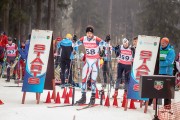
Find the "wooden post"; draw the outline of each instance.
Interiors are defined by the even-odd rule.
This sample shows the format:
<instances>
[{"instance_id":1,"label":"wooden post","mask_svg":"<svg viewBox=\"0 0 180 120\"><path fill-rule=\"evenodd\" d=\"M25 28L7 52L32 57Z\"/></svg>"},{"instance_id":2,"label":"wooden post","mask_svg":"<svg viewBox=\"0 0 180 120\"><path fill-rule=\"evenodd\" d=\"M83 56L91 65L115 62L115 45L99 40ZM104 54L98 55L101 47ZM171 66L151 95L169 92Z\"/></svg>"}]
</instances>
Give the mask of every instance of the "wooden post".
<instances>
[{"instance_id":1,"label":"wooden post","mask_svg":"<svg viewBox=\"0 0 180 120\"><path fill-rule=\"evenodd\" d=\"M25 102L26 92L23 92L22 103L23 105Z\"/></svg>"},{"instance_id":2,"label":"wooden post","mask_svg":"<svg viewBox=\"0 0 180 120\"><path fill-rule=\"evenodd\" d=\"M139 100L140 104L140 107L141 109L143 105L143 101L141 100Z\"/></svg>"},{"instance_id":3,"label":"wooden post","mask_svg":"<svg viewBox=\"0 0 180 120\"><path fill-rule=\"evenodd\" d=\"M55 102L56 100L56 90L55 83L55 79L52 80L53 87L54 99Z\"/></svg>"},{"instance_id":4,"label":"wooden post","mask_svg":"<svg viewBox=\"0 0 180 120\"><path fill-rule=\"evenodd\" d=\"M124 111L127 111L128 101L127 97L126 99L126 103L125 104Z\"/></svg>"},{"instance_id":5,"label":"wooden post","mask_svg":"<svg viewBox=\"0 0 180 120\"><path fill-rule=\"evenodd\" d=\"M145 101L145 104L144 113L147 113L148 105L148 101Z\"/></svg>"},{"instance_id":6,"label":"wooden post","mask_svg":"<svg viewBox=\"0 0 180 120\"><path fill-rule=\"evenodd\" d=\"M37 103L38 105L40 101L40 93L36 93L36 97Z\"/></svg>"}]
</instances>

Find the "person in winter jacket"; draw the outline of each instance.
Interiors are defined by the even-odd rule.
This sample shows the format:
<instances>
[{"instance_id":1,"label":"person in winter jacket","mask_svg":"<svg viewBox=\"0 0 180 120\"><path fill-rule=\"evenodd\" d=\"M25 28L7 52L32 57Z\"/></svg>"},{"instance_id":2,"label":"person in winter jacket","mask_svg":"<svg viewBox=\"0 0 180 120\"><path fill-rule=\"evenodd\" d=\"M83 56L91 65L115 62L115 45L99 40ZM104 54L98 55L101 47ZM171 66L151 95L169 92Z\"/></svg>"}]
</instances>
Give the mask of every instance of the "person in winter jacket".
<instances>
[{"instance_id":1,"label":"person in winter jacket","mask_svg":"<svg viewBox=\"0 0 180 120\"><path fill-rule=\"evenodd\" d=\"M160 47L160 51L159 66L159 74L162 75L167 75L172 76L173 74L173 67L174 69L173 65L175 58L175 53L174 49L169 43L169 39L165 37L161 39ZM164 99L164 102L165 108L170 109L171 99Z\"/></svg>"},{"instance_id":2,"label":"person in winter jacket","mask_svg":"<svg viewBox=\"0 0 180 120\"><path fill-rule=\"evenodd\" d=\"M62 82L61 88L64 88L65 86L65 80L68 81L69 85L72 85L72 77L71 62L72 55L73 51L73 47L72 36L71 34L67 34L65 39L61 40L57 45L57 55L61 57L60 58L59 61L61 70L60 74L60 78Z\"/></svg>"}]
</instances>

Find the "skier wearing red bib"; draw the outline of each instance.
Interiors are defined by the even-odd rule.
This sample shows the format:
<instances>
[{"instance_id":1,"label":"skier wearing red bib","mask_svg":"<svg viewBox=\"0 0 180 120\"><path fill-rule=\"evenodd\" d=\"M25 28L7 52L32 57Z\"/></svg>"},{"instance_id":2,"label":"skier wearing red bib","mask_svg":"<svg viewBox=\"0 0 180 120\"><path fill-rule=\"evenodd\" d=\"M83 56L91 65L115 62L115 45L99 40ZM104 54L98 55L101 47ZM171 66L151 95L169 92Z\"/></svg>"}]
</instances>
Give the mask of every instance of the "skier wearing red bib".
<instances>
[{"instance_id":1,"label":"skier wearing red bib","mask_svg":"<svg viewBox=\"0 0 180 120\"><path fill-rule=\"evenodd\" d=\"M99 63L100 58L99 53L100 46L103 46L105 43L102 39L98 37L93 35L93 28L92 26L88 26L86 29L86 36L82 37L76 42L77 46L82 45L84 45L86 53L85 55L86 58L84 66L82 72L82 95L81 99L76 102L76 104L82 104L86 103L86 96L87 80L89 76L90 74L91 76L91 86L92 94L90 100L89 105L94 105L95 103L96 84L96 79L98 75Z\"/></svg>"},{"instance_id":2,"label":"skier wearing red bib","mask_svg":"<svg viewBox=\"0 0 180 120\"><path fill-rule=\"evenodd\" d=\"M13 64L16 58L17 60L18 58L18 48L16 44L12 42L12 38L10 37L8 37L8 44L6 44L6 48L4 49L6 49L7 63L7 78L6 82L10 82L10 70L11 66L10 68L11 64ZM16 67L15 68L13 72L13 77L15 80Z\"/></svg>"},{"instance_id":3,"label":"skier wearing red bib","mask_svg":"<svg viewBox=\"0 0 180 120\"><path fill-rule=\"evenodd\" d=\"M123 43L123 45L119 46L119 47L116 51L116 56L118 56L118 62L117 73L118 71L117 75L117 79L115 88L115 92L113 97L117 97L118 93L119 84L122 82L122 74L124 71L125 75L125 92L127 92L127 90L129 82L131 68L133 57L133 52L130 46L129 45L129 39L128 41L125 37L122 41Z\"/></svg>"}]
</instances>

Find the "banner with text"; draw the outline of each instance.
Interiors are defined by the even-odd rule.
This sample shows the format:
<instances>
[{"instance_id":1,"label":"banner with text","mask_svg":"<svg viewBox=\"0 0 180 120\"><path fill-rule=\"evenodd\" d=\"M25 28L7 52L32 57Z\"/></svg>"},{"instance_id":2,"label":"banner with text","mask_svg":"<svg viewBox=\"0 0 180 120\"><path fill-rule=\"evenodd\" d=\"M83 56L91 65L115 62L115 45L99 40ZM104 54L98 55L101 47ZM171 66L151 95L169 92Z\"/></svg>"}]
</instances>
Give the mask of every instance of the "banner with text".
<instances>
[{"instance_id":1,"label":"banner with text","mask_svg":"<svg viewBox=\"0 0 180 120\"><path fill-rule=\"evenodd\" d=\"M139 91L139 84L140 76L143 75L153 75L154 73L155 66L157 57L157 55L159 47L160 37L148 36L143 35L139 35L136 49L135 56L132 69L131 72L129 84L127 98L130 99L145 100L149 100L146 98L140 98Z\"/></svg>"},{"instance_id":2,"label":"banner with text","mask_svg":"<svg viewBox=\"0 0 180 120\"><path fill-rule=\"evenodd\" d=\"M36 92L41 93L43 92L46 75L47 68L49 56L50 49L52 37L52 31L44 30L32 30L31 38L30 43L29 49L28 56L26 64L26 69L22 90L24 92Z\"/></svg>"}]
</instances>

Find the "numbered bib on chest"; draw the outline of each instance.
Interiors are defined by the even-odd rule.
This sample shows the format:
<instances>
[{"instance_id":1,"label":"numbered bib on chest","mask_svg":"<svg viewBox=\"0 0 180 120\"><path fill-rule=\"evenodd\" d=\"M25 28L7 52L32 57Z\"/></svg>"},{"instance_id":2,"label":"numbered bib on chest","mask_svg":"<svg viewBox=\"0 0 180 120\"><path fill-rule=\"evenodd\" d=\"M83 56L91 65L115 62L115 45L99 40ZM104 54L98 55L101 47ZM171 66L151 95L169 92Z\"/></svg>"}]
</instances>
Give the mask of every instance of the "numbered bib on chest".
<instances>
[{"instance_id":1,"label":"numbered bib on chest","mask_svg":"<svg viewBox=\"0 0 180 120\"><path fill-rule=\"evenodd\" d=\"M15 44L10 45L12 46L8 45L6 45L7 52L7 56L13 56L11 57L16 56L16 53Z\"/></svg>"},{"instance_id":2,"label":"numbered bib on chest","mask_svg":"<svg viewBox=\"0 0 180 120\"><path fill-rule=\"evenodd\" d=\"M121 47L119 58L119 63L126 64L130 65L132 62L132 51L128 48L129 49L125 49Z\"/></svg>"},{"instance_id":3,"label":"numbered bib on chest","mask_svg":"<svg viewBox=\"0 0 180 120\"><path fill-rule=\"evenodd\" d=\"M91 40L89 41L88 42L87 38L86 36L83 42L86 52L86 57L89 58L99 58L99 46L97 45L95 37Z\"/></svg>"}]
</instances>

